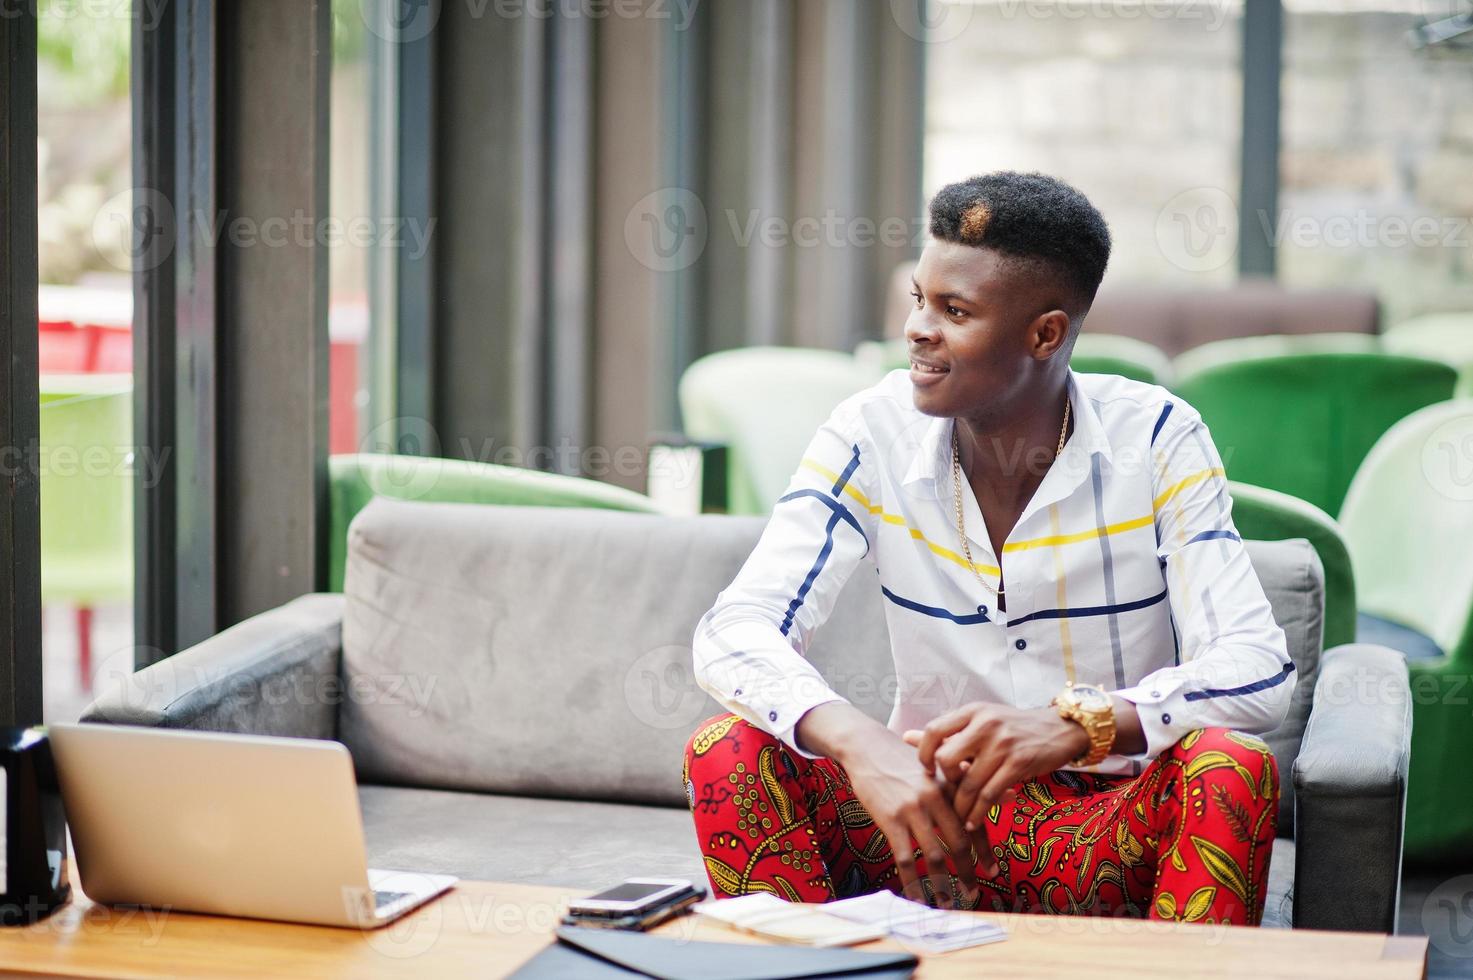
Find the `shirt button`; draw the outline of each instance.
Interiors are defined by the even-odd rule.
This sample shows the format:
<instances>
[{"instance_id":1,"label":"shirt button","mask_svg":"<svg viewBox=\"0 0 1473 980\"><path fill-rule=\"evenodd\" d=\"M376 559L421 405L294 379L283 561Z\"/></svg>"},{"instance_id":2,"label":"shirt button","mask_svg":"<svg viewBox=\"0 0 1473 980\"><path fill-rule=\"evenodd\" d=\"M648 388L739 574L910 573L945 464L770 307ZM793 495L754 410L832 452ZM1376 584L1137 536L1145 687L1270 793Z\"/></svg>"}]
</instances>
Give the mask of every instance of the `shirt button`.
<instances>
[{"instance_id":1,"label":"shirt button","mask_svg":"<svg viewBox=\"0 0 1473 980\"><path fill-rule=\"evenodd\" d=\"M1021 651L1025 649L1027 644L1025 640L1020 638L1015 641L1015 648Z\"/></svg>"},{"instance_id":2,"label":"shirt button","mask_svg":"<svg viewBox=\"0 0 1473 980\"><path fill-rule=\"evenodd\" d=\"M738 696L742 695L742 689L739 688L734 691L734 696Z\"/></svg>"},{"instance_id":3,"label":"shirt button","mask_svg":"<svg viewBox=\"0 0 1473 980\"><path fill-rule=\"evenodd\" d=\"M1169 713L1163 713L1161 719L1163 724L1171 724L1171 717Z\"/></svg>"},{"instance_id":4,"label":"shirt button","mask_svg":"<svg viewBox=\"0 0 1473 980\"><path fill-rule=\"evenodd\" d=\"M977 609L978 613L985 616L987 615L989 610L987 605L983 604L978 606Z\"/></svg>"},{"instance_id":5,"label":"shirt button","mask_svg":"<svg viewBox=\"0 0 1473 980\"><path fill-rule=\"evenodd\" d=\"M1159 698L1160 696L1159 691L1154 691L1154 689L1151 693L1151 698ZM736 693L740 693L739 691Z\"/></svg>"},{"instance_id":6,"label":"shirt button","mask_svg":"<svg viewBox=\"0 0 1473 980\"><path fill-rule=\"evenodd\" d=\"M770 711L769 714L769 720L776 723L778 715L776 711Z\"/></svg>"}]
</instances>

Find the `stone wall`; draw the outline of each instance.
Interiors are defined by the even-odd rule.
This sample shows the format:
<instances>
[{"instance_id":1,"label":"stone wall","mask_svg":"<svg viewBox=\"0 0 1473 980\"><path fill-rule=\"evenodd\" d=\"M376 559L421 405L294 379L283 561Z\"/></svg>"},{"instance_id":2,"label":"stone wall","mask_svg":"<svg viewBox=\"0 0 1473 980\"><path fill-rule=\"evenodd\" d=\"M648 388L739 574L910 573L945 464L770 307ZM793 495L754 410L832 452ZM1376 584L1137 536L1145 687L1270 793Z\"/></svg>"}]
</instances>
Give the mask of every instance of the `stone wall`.
<instances>
[{"instance_id":1,"label":"stone wall","mask_svg":"<svg viewBox=\"0 0 1473 980\"><path fill-rule=\"evenodd\" d=\"M925 188L928 195L950 180L998 168L1035 169L1059 175L1085 191L1106 214L1118 243L1108 276L1114 283L1223 284L1235 278L1240 92L1241 5L1220 0L1067 0L992 0L946 4L929 53ZM1295 286L1373 287L1382 297L1388 323L1429 310L1473 308L1473 48L1411 49L1405 33L1422 19L1418 0L1406 11L1287 9L1285 18L1280 214L1264 217L1279 239L1279 279ZM1430 8L1450 0L1424 0Z\"/></svg>"}]
</instances>

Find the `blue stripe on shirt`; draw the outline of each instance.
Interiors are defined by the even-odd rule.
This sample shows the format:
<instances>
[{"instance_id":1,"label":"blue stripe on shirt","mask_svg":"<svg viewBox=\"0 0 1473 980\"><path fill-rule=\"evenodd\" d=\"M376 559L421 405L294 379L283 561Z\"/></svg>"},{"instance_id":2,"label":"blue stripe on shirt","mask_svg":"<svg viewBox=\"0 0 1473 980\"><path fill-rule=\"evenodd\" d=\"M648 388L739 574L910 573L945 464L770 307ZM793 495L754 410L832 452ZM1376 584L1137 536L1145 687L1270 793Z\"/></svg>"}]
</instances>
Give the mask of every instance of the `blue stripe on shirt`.
<instances>
[{"instance_id":1,"label":"blue stripe on shirt","mask_svg":"<svg viewBox=\"0 0 1473 980\"><path fill-rule=\"evenodd\" d=\"M1210 698L1245 695L1276 686L1284 681L1295 669L1295 664L1291 661L1284 664L1279 672L1271 676L1239 687L1224 689L1209 689L1187 692L1183 698L1188 701L1202 700Z\"/></svg>"},{"instance_id":2,"label":"blue stripe on shirt","mask_svg":"<svg viewBox=\"0 0 1473 980\"><path fill-rule=\"evenodd\" d=\"M832 487L831 493L836 497L841 493L860 463L860 450L855 444L852 448L853 454L851 459Z\"/></svg>"},{"instance_id":3,"label":"blue stripe on shirt","mask_svg":"<svg viewBox=\"0 0 1473 980\"><path fill-rule=\"evenodd\" d=\"M827 524L825 541L813 565L805 578L796 595L790 603L780 629L783 636L788 636L797 612L825 564L832 551L833 543L833 532L839 521L842 513L848 513L840 509L834 513Z\"/></svg>"},{"instance_id":4,"label":"blue stripe on shirt","mask_svg":"<svg viewBox=\"0 0 1473 980\"><path fill-rule=\"evenodd\" d=\"M969 614L959 614L953 613L943 608L931 606L898 596L887 588L882 585L882 594L891 601L900 606L935 618L946 619L961 625L969 625L990 623L991 621L986 613L981 611Z\"/></svg>"},{"instance_id":5,"label":"blue stripe on shirt","mask_svg":"<svg viewBox=\"0 0 1473 980\"><path fill-rule=\"evenodd\" d=\"M857 531L865 541L867 553L870 544L867 535L859 521L842 503L815 490L809 489L803 489L795 491L780 498L778 503L788 502L803 497L811 497L821 502L843 520Z\"/></svg>"},{"instance_id":6,"label":"blue stripe on shirt","mask_svg":"<svg viewBox=\"0 0 1473 980\"><path fill-rule=\"evenodd\" d=\"M1168 401L1165 405L1160 415L1155 423L1151 436L1151 444L1153 445L1155 441L1171 412L1174 404Z\"/></svg>"},{"instance_id":7,"label":"blue stripe on shirt","mask_svg":"<svg viewBox=\"0 0 1473 980\"><path fill-rule=\"evenodd\" d=\"M1233 541L1241 541L1240 536L1232 531L1220 529L1200 532L1187 541L1183 546L1193 544L1202 541L1216 539L1225 539Z\"/></svg>"},{"instance_id":8,"label":"blue stripe on shirt","mask_svg":"<svg viewBox=\"0 0 1473 980\"><path fill-rule=\"evenodd\" d=\"M1093 617L1137 610L1151 606L1166 598L1168 592L1164 590L1158 594L1147 598L1109 605L1040 610L1008 621L1010 627L1036 620Z\"/></svg>"}]
</instances>

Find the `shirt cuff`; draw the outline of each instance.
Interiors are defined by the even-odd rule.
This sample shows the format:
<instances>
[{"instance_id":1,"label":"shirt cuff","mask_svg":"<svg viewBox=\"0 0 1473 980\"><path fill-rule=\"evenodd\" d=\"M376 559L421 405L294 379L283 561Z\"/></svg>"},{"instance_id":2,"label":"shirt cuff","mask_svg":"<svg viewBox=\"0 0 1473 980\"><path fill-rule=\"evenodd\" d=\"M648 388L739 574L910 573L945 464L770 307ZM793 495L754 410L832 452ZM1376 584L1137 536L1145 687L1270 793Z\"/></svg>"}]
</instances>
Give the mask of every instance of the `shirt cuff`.
<instances>
[{"instance_id":1,"label":"shirt cuff","mask_svg":"<svg viewBox=\"0 0 1473 980\"><path fill-rule=\"evenodd\" d=\"M771 649L767 630L746 624L738 624L723 631L723 640L731 649L742 651L723 658L706 672L706 689L729 710L782 741L805 759L818 758L797 745L796 728L802 717L811 709L825 703L847 700L832 688L817 669L792 648Z\"/></svg>"},{"instance_id":2,"label":"shirt cuff","mask_svg":"<svg viewBox=\"0 0 1473 980\"><path fill-rule=\"evenodd\" d=\"M1193 723L1187 703L1178 693L1183 683L1178 680L1153 681L1148 677L1145 682L1133 687L1110 692L1136 705L1138 714L1146 744L1143 752L1137 754L1113 753L1122 757L1137 761L1148 761L1156 757L1197 726Z\"/></svg>"}]
</instances>

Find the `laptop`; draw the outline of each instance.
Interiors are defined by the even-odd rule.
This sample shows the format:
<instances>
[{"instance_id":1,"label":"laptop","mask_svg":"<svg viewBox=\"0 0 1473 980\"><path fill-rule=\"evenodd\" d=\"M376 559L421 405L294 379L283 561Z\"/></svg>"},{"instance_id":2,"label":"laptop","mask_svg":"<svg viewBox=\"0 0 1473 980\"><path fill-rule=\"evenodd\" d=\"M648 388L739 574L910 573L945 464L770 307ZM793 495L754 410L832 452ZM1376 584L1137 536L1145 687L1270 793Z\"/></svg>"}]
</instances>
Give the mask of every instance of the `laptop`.
<instances>
[{"instance_id":1,"label":"laptop","mask_svg":"<svg viewBox=\"0 0 1473 980\"><path fill-rule=\"evenodd\" d=\"M387 924L449 889L457 880L453 876L368 869L353 764L347 748L336 741L224 734L96 724L49 725L48 729L83 892L96 902L335 926L373 928Z\"/></svg>"}]
</instances>

